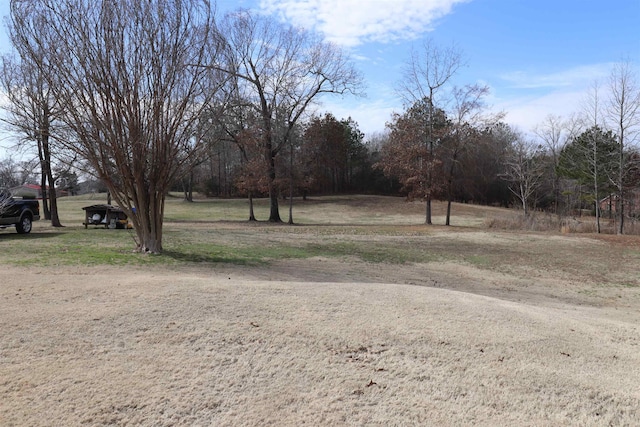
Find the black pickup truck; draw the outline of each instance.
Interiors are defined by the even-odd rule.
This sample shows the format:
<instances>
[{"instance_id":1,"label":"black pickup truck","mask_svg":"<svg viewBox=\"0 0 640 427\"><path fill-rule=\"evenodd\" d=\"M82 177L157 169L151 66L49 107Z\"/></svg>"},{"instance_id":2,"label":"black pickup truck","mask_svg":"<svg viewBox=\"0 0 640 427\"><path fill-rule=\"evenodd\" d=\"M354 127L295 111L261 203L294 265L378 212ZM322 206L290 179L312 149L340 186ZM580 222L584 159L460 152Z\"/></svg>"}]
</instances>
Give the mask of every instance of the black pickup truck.
<instances>
[{"instance_id":1,"label":"black pickup truck","mask_svg":"<svg viewBox=\"0 0 640 427\"><path fill-rule=\"evenodd\" d=\"M19 234L25 234L30 233L32 226L32 222L40 219L39 203L36 199L16 198L12 197L11 194L5 191L0 191L0 229L4 229L10 226L15 226L16 230Z\"/></svg>"}]
</instances>

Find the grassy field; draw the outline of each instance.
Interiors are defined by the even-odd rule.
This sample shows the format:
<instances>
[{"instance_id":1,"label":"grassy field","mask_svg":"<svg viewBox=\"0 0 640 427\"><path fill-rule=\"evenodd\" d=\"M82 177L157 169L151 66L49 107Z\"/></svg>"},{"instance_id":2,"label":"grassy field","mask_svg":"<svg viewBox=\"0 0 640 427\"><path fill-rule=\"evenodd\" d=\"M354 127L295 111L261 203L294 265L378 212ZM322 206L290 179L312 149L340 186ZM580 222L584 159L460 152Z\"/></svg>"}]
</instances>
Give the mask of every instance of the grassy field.
<instances>
[{"instance_id":1,"label":"grassy field","mask_svg":"<svg viewBox=\"0 0 640 427\"><path fill-rule=\"evenodd\" d=\"M130 230L109 230L93 227L84 230L84 206L103 202L103 196L60 198L60 216L65 228L54 229L44 221L36 222L32 236L20 236L0 234L0 238L10 241L13 248L4 261L20 264L156 264L206 263L227 262L245 264L261 263L273 259L324 256L358 255L367 260L402 262L421 259L421 255L410 248L392 247L367 248L367 244L358 239L348 242L344 239L322 239L323 236L350 235L400 235L427 232L417 227L422 221L420 204L406 203L401 199L356 196L317 199L303 202L297 201L294 211L296 226L276 225L263 222L248 223L248 204L246 200L200 200L189 204L176 197L169 197L166 205L164 245L165 254L154 257L140 257L132 255L131 250L135 245L135 232ZM268 216L268 200L258 199L255 203L256 216L260 219ZM473 215L461 216L461 224L480 226L483 218ZM296 237L310 233L314 238L312 242ZM287 214L288 206L282 206L282 216ZM38 245L33 244L33 239L38 239Z\"/></svg>"},{"instance_id":2,"label":"grassy field","mask_svg":"<svg viewBox=\"0 0 640 427\"><path fill-rule=\"evenodd\" d=\"M1 262L22 266L106 265L127 266L163 265L178 268L213 268L222 264L245 266L266 266L286 259L303 260L318 257L406 267L416 264L447 262L500 272L531 271L535 274L547 272L605 286L640 287L640 275L636 274L640 258L640 239L636 236L618 236L589 234L565 235L558 231L532 232L489 229L487 225L497 220L508 221L518 217L519 212L496 208L457 204L453 208L452 227L444 227L444 204L434 204L434 226L424 226L424 204L419 202L406 202L403 198L368 196L321 197L306 201L296 200L294 207L294 226L264 222L248 222L248 202L244 200L200 200L187 204L179 196L167 199L164 232L164 254L156 256L134 255L135 232L82 226L84 215L83 206L104 202L104 195L60 198L60 216L65 228L53 228L45 221L36 222L32 235L20 236L8 230L0 233ZM255 204L256 215L259 219L268 217L268 200L260 199ZM283 201L282 214L286 219L288 208Z\"/></svg>"}]
</instances>

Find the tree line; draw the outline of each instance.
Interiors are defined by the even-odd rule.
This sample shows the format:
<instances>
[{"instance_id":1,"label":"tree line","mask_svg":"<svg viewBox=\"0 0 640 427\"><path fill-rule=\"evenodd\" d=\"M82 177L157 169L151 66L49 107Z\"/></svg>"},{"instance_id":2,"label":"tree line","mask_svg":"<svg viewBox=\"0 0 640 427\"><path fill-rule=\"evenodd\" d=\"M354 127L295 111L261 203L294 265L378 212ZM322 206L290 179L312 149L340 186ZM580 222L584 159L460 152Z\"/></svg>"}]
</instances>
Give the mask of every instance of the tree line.
<instances>
[{"instance_id":1,"label":"tree line","mask_svg":"<svg viewBox=\"0 0 640 427\"><path fill-rule=\"evenodd\" d=\"M628 195L637 189L637 153L634 143L638 121L638 89L629 65L617 67L612 74L611 97L605 108L594 102L585 118L567 123L552 117L538 129L536 142L502 122L504 114L490 114L484 101L489 89L478 84L451 88L450 81L465 61L456 46L444 49L429 41L413 52L398 90L406 98L405 111L392 115L383 132L365 137L354 120L316 112L317 101L328 95L362 95L363 80L346 51L308 31L283 24L276 20L241 8L219 17L208 0L93 1L85 0L12 0L8 28L15 54L3 56L0 78L8 98L6 122L36 149L42 189L48 188L44 211L54 226L61 226L56 207L56 182L72 183L75 172L89 174L105 186L111 196L129 215L136 231L138 251L155 253L162 252L162 227L165 197L169 190L183 191L186 200L193 200L194 190L213 196L241 196L249 198L249 219L254 221L253 197L270 198L269 222L282 222L279 204L288 199L289 223L293 223L292 197L312 194L359 193L403 194L426 201L425 223L431 224L431 201L435 198L448 200L447 221L449 225L452 200L509 206L516 197L526 214L532 209L548 209L561 214L609 196L619 216L619 232L623 233L624 212L630 208ZM0 163L0 176L16 176L16 164L9 160Z\"/></svg>"}]
</instances>

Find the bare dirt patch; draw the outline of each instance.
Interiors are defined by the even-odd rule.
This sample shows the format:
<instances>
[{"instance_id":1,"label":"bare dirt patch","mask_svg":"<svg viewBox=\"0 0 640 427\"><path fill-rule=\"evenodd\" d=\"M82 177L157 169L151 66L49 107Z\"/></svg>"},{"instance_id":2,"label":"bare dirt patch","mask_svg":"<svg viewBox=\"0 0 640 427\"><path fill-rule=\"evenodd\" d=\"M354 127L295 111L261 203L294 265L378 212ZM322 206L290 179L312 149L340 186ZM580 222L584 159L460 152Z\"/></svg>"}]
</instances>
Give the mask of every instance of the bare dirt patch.
<instances>
[{"instance_id":1,"label":"bare dirt patch","mask_svg":"<svg viewBox=\"0 0 640 427\"><path fill-rule=\"evenodd\" d=\"M216 265L188 268L46 267L35 268L5 267L0 273L0 424L4 426L147 425L159 426L192 425L236 426L241 425L635 425L640 423L640 303L635 266L607 269L601 278L586 268L586 263L609 263L622 254L632 263L636 254L614 240L465 230L449 231L408 226L386 236L358 229L342 233L377 245L405 244L424 249L427 254L451 251L451 245L465 258L403 263L365 262L355 257L284 259L257 266ZM301 228L273 228L257 239L292 238L339 239L340 235Z\"/></svg>"}]
</instances>

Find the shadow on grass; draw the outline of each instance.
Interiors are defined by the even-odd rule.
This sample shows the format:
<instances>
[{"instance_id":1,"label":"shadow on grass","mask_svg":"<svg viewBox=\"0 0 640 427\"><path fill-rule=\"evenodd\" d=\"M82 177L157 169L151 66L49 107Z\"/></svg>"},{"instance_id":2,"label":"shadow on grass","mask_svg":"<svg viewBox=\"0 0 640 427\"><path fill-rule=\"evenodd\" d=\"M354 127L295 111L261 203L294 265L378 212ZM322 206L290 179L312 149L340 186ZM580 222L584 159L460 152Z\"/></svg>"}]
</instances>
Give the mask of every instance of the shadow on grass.
<instances>
[{"instance_id":1,"label":"shadow on grass","mask_svg":"<svg viewBox=\"0 0 640 427\"><path fill-rule=\"evenodd\" d=\"M183 252L172 250L164 250L161 255L167 257L179 262L184 263L211 264L228 264L248 266L265 265L266 261L235 256L221 256L213 254L185 252Z\"/></svg>"},{"instance_id":2,"label":"shadow on grass","mask_svg":"<svg viewBox=\"0 0 640 427\"><path fill-rule=\"evenodd\" d=\"M42 233L38 233L20 234L6 230L4 232L0 232L0 241L9 241L16 240L21 241L26 240L43 239L47 238L58 237L65 234L60 232Z\"/></svg>"}]
</instances>

